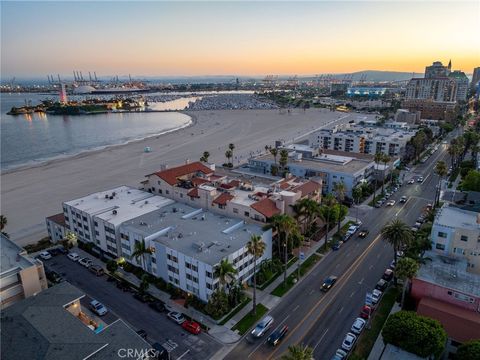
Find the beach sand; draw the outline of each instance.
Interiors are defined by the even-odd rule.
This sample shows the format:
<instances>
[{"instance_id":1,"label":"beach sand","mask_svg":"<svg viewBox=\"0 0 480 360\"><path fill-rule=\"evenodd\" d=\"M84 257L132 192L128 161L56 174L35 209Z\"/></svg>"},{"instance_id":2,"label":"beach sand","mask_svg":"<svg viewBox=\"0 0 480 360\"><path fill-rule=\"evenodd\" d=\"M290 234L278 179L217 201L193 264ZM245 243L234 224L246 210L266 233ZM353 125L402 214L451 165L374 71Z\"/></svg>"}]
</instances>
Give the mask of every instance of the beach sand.
<instances>
[{"instance_id":1,"label":"beach sand","mask_svg":"<svg viewBox=\"0 0 480 360\"><path fill-rule=\"evenodd\" d=\"M275 140L283 139L289 142L306 133L323 126L332 121L345 122L354 119L365 118L363 114L332 112L325 109L310 109L306 111L294 109L290 112L275 110L231 110L186 112L195 119L192 126L170 133L122 145L110 147L102 150L83 153L76 156L51 161L39 166L17 169L1 175L1 211L8 219L6 231L14 241L23 246L36 241L46 235L45 217L62 212L62 202L121 185L139 186L145 175L159 170L162 164L176 165L185 163L186 160L197 161L204 151L209 151L211 155L209 160L221 165L225 160L224 153L229 143L235 143L234 155L238 158L233 162L246 161L251 152L264 151L265 145L273 145ZM152 153L143 153L146 146L152 147Z\"/></svg>"}]
</instances>

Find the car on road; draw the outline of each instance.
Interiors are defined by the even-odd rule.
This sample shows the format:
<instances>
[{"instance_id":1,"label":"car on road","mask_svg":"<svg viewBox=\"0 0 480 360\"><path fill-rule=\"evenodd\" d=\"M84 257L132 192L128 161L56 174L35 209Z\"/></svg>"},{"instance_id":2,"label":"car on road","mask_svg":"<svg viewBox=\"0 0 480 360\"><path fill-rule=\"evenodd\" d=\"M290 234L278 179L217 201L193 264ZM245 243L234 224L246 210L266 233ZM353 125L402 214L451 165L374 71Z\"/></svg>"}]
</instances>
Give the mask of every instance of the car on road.
<instances>
[{"instance_id":1,"label":"car on road","mask_svg":"<svg viewBox=\"0 0 480 360\"><path fill-rule=\"evenodd\" d=\"M363 238L364 238L369 234L369 230L365 228L364 228L362 229L361 229L358 235L358 237Z\"/></svg>"},{"instance_id":2,"label":"car on road","mask_svg":"<svg viewBox=\"0 0 480 360\"><path fill-rule=\"evenodd\" d=\"M394 206L396 202L394 201L396 200L390 200L385 204L388 206Z\"/></svg>"},{"instance_id":3,"label":"car on road","mask_svg":"<svg viewBox=\"0 0 480 360\"><path fill-rule=\"evenodd\" d=\"M80 256L77 253L73 252L71 254L70 252L67 256L69 259L75 262L79 260L80 260Z\"/></svg>"},{"instance_id":4,"label":"car on road","mask_svg":"<svg viewBox=\"0 0 480 360\"><path fill-rule=\"evenodd\" d=\"M201 330L201 329L200 325L196 322L194 321L186 320L181 324L182 328L191 333L196 335L200 334Z\"/></svg>"},{"instance_id":5,"label":"car on road","mask_svg":"<svg viewBox=\"0 0 480 360\"><path fill-rule=\"evenodd\" d=\"M404 255L404 251L399 250L399 251L396 252L397 257L403 257Z\"/></svg>"},{"instance_id":6,"label":"car on road","mask_svg":"<svg viewBox=\"0 0 480 360\"><path fill-rule=\"evenodd\" d=\"M386 280L387 281L391 281L393 278L393 270L391 269L386 269L383 275L382 274L382 279Z\"/></svg>"},{"instance_id":7,"label":"car on road","mask_svg":"<svg viewBox=\"0 0 480 360\"><path fill-rule=\"evenodd\" d=\"M48 260L52 258L52 256L48 251L44 251L40 253L39 256L42 260Z\"/></svg>"},{"instance_id":8,"label":"car on road","mask_svg":"<svg viewBox=\"0 0 480 360\"><path fill-rule=\"evenodd\" d=\"M410 179L408 182L408 184L414 184L415 182L415 180L414 179Z\"/></svg>"},{"instance_id":9,"label":"car on road","mask_svg":"<svg viewBox=\"0 0 480 360\"><path fill-rule=\"evenodd\" d=\"M321 289L322 291L326 292L336 283L337 279L337 277L332 275L333 276L329 276L323 283Z\"/></svg>"},{"instance_id":10,"label":"car on road","mask_svg":"<svg viewBox=\"0 0 480 360\"><path fill-rule=\"evenodd\" d=\"M407 197L406 196L402 196L400 199L400 203L406 203L407 199Z\"/></svg>"},{"instance_id":11,"label":"car on road","mask_svg":"<svg viewBox=\"0 0 480 360\"><path fill-rule=\"evenodd\" d=\"M379 290L383 292L388 286L388 282L383 279L380 279L377 283L375 287L375 289Z\"/></svg>"},{"instance_id":12,"label":"car on road","mask_svg":"<svg viewBox=\"0 0 480 360\"><path fill-rule=\"evenodd\" d=\"M340 249L340 248L343 243L343 241L338 241L332 244L332 250L336 251Z\"/></svg>"},{"instance_id":13,"label":"car on road","mask_svg":"<svg viewBox=\"0 0 480 360\"><path fill-rule=\"evenodd\" d=\"M106 315L108 311L107 309L103 304L96 300L92 300L90 303L90 309L95 313L100 316Z\"/></svg>"},{"instance_id":14,"label":"car on road","mask_svg":"<svg viewBox=\"0 0 480 360\"><path fill-rule=\"evenodd\" d=\"M149 302L149 306L154 310L158 312L163 312L165 311L165 307L163 303L162 302L157 300L158 301L154 301L150 303Z\"/></svg>"},{"instance_id":15,"label":"car on road","mask_svg":"<svg viewBox=\"0 0 480 360\"><path fill-rule=\"evenodd\" d=\"M137 333L137 334L144 339L147 339L147 332L145 330L141 329L135 332Z\"/></svg>"},{"instance_id":16,"label":"car on road","mask_svg":"<svg viewBox=\"0 0 480 360\"><path fill-rule=\"evenodd\" d=\"M136 299L144 303L148 303L153 301L153 299L149 294L140 292L135 292L133 296Z\"/></svg>"},{"instance_id":17,"label":"car on road","mask_svg":"<svg viewBox=\"0 0 480 360\"><path fill-rule=\"evenodd\" d=\"M356 341L357 337L352 333L347 333L342 343L342 349L347 350L345 351L350 351Z\"/></svg>"},{"instance_id":18,"label":"car on road","mask_svg":"<svg viewBox=\"0 0 480 360\"><path fill-rule=\"evenodd\" d=\"M392 194L390 192L386 192L384 196L387 200Z\"/></svg>"},{"instance_id":19,"label":"car on road","mask_svg":"<svg viewBox=\"0 0 480 360\"><path fill-rule=\"evenodd\" d=\"M286 334L287 333L289 328L287 327L289 326L285 325L279 328L278 328L273 332L270 335L267 339L267 342L274 346L276 346Z\"/></svg>"},{"instance_id":20,"label":"car on road","mask_svg":"<svg viewBox=\"0 0 480 360\"><path fill-rule=\"evenodd\" d=\"M258 338L264 335L273 324L274 320L272 316L267 315L260 321L252 331L251 334L254 337Z\"/></svg>"},{"instance_id":21,"label":"car on road","mask_svg":"<svg viewBox=\"0 0 480 360\"><path fill-rule=\"evenodd\" d=\"M383 201L379 200L375 203L375 208L379 208L383 205Z\"/></svg>"},{"instance_id":22,"label":"car on road","mask_svg":"<svg viewBox=\"0 0 480 360\"><path fill-rule=\"evenodd\" d=\"M167 317L175 322L180 325L187 320L185 318L181 313L174 311L172 311L167 314Z\"/></svg>"},{"instance_id":23,"label":"car on road","mask_svg":"<svg viewBox=\"0 0 480 360\"><path fill-rule=\"evenodd\" d=\"M102 267L98 265L93 264L88 268L90 272L91 272L97 276L100 276L104 274L104 271Z\"/></svg>"},{"instance_id":24,"label":"car on road","mask_svg":"<svg viewBox=\"0 0 480 360\"><path fill-rule=\"evenodd\" d=\"M396 264L395 260L392 260L389 267L390 269L394 270L396 266Z\"/></svg>"},{"instance_id":25,"label":"car on road","mask_svg":"<svg viewBox=\"0 0 480 360\"><path fill-rule=\"evenodd\" d=\"M53 249L49 249L48 252L51 256L55 256L58 255L62 253L60 248L51 248Z\"/></svg>"},{"instance_id":26,"label":"car on road","mask_svg":"<svg viewBox=\"0 0 480 360\"><path fill-rule=\"evenodd\" d=\"M424 179L423 176L421 176L417 178L417 183L423 183Z\"/></svg>"},{"instance_id":27,"label":"car on road","mask_svg":"<svg viewBox=\"0 0 480 360\"><path fill-rule=\"evenodd\" d=\"M342 360L346 359L347 354L348 353L341 349L337 349L336 353L334 355L331 359L332 360Z\"/></svg>"},{"instance_id":28,"label":"car on road","mask_svg":"<svg viewBox=\"0 0 480 360\"><path fill-rule=\"evenodd\" d=\"M366 305L364 305L361 310L360 314L359 315L361 318L366 319L370 318L370 317L372 313L372 308L370 306Z\"/></svg>"},{"instance_id":29,"label":"car on road","mask_svg":"<svg viewBox=\"0 0 480 360\"><path fill-rule=\"evenodd\" d=\"M81 259L77 262L81 265L87 268L89 268L93 263L93 261L87 257Z\"/></svg>"},{"instance_id":30,"label":"car on road","mask_svg":"<svg viewBox=\"0 0 480 360\"><path fill-rule=\"evenodd\" d=\"M379 290L378 289L374 289L372 292L372 302L373 304L377 304L379 301L383 293Z\"/></svg>"},{"instance_id":31,"label":"car on road","mask_svg":"<svg viewBox=\"0 0 480 360\"><path fill-rule=\"evenodd\" d=\"M351 332L358 335L359 334L361 333L364 328L366 324L366 321L360 317L356 319L351 328Z\"/></svg>"}]
</instances>

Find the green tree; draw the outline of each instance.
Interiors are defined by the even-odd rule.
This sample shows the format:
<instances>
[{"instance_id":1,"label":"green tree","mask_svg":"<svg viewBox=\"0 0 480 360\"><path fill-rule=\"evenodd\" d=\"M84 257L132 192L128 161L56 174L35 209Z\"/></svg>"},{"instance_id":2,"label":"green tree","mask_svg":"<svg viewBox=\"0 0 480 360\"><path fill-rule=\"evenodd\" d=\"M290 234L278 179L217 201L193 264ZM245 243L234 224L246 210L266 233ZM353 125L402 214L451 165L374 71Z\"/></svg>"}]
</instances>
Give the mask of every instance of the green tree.
<instances>
[{"instance_id":1,"label":"green tree","mask_svg":"<svg viewBox=\"0 0 480 360\"><path fill-rule=\"evenodd\" d=\"M5 237L9 238L9 234L6 232L4 230L8 222L6 216L2 215L0 215L0 227L1 235L2 233Z\"/></svg>"},{"instance_id":2,"label":"green tree","mask_svg":"<svg viewBox=\"0 0 480 360\"><path fill-rule=\"evenodd\" d=\"M221 284L224 291L225 291L226 286L232 282L237 271L233 265L233 264L229 263L227 259L222 259L215 269L215 277L220 279L219 280L220 284Z\"/></svg>"},{"instance_id":3,"label":"green tree","mask_svg":"<svg viewBox=\"0 0 480 360\"><path fill-rule=\"evenodd\" d=\"M334 184L333 189L336 198L339 203L341 203L344 201L347 190L345 183L342 181Z\"/></svg>"},{"instance_id":4,"label":"green tree","mask_svg":"<svg viewBox=\"0 0 480 360\"><path fill-rule=\"evenodd\" d=\"M392 245L394 252L394 260L397 264L397 251L398 251L405 246L408 246L413 240L413 234L410 228L402 221L398 219L391 220L391 222L384 226L381 232L382 239ZM396 276L394 279L396 285Z\"/></svg>"},{"instance_id":5,"label":"green tree","mask_svg":"<svg viewBox=\"0 0 480 360\"><path fill-rule=\"evenodd\" d=\"M146 246L145 242L146 241L142 239L142 241L136 241L134 246L134 250L132 253L132 257L134 257L138 263L140 258L141 261L141 266L143 270L147 270L145 268L145 255L154 253L152 249Z\"/></svg>"},{"instance_id":6,"label":"green tree","mask_svg":"<svg viewBox=\"0 0 480 360\"><path fill-rule=\"evenodd\" d=\"M277 161L278 149L276 148L270 148L270 152L274 158L274 162L276 166L277 165Z\"/></svg>"},{"instance_id":7,"label":"green tree","mask_svg":"<svg viewBox=\"0 0 480 360\"><path fill-rule=\"evenodd\" d=\"M118 267L118 265L117 261L114 260L110 260L106 263L106 267L108 271L112 274L113 274L117 271Z\"/></svg>"},{"instance_id":8,"label":"green tree","mask_svg":"<svg viewBox=\"0 0 480 360\"><path fill-rule=\"evenodd\" d=\"M263 229L266 230L272 229L272 237L274 238L277 245L278 256L281 260L281 254L282 238L281 240L282 235L280 227L281 219L282 219L282 215L277 214L268 219L269 223L265 225Z\"/></svg>"},{"instance_id":9,"label":"green tree","mask_svg":"<svg viewBox=\"0 0 480 360\"><path fill-rule=\"evenodd\" d=\"M426 135L423 128L411 139L412 144L414 148L414 157L417 162L418 162L421 152L425 145L426 139Z\"/></svg>"},{"instance_id":10,"label":"green tree","mask_svg":"<svg viewBox=\"0 0 480 360\"><path fill-rule=\"evenodd\" d=\"M319 206L318 202L312 199L307 198L303 198L296 202L292 207L294 211L295 215L300 227L303 229L303 234L306 235L311 233L313 223L315 220L318 213Z\"/></svg>"},{"instance_id":11,"label":"green tree","mask_svg":"<svg viewBox=\"0 0 480 360\"><path fill-rule=\"evenodd\" d=\"M256 269L256 265L257 259L263 256L266 246L265 242L263 242L262 238L258 235L252 235L249 242L247 244L247 249L249 254L253 256L253 268L254 266L253 281L254 284L253 289L253 314L256 314L256 276L257 278Z\"/></svg>"},{"instance_id":12,"label":"green tree","mask_svg":"<svg viewBox=\"0 0 480 360\"><path fill-rule=\"evenodd\" d=\"M232 143L230 143L228 146L228 148L231 152L231 157L233 160L235 145Z\"/></svg>"},{"instance_id":13,"label":"green tree","mask_svg":"<svg viewBox=\"0 0 480 360\"><path fill-rule=\"evenodd\" d=\"M381 161L384 165L384 169L382 173L382 195L384 192L385 176L386 170L386 166L388 162L390 162L391 159L389 155L385 154L382 154L381 159Z\"/></svg>"},{"instance_id":14,"label":"green tree","mask_svg":"<svg viewBox=\"0 0 480 360\"><path fill-rule=\"evenodd\" d=\"M473 191L480 192L480 172L475 170L471 170L463 180L461 186L462 186L462 190L467 191Z\"/></svg>"},{"instance_id":15,"label":"green tree","mask_svg":"<svg viewBox=\"0 0 480 360\"><path fill-rule=\"evenodd\" d=\"M61 242L61 243L66 250L68 250L76 246L78 241L77 236L75 233L68 231L67 232L64 238Z\"/></svg>"},{"instance_id":16,"label":"green tree","mask_svg":"<svg viewBox=\"0 0 480 360\"><path fill-rule=\"evenodd\" d=\"M377 186L378 170L378 166L381 161L382 161L383 155L381 152L377 152L374 156L374 160L376 168L374 183L373 198L375 201Z\"/></svg>"},{"instance_id":17,"label":"green tree","mask_svg":"<svg viewBox=\"0 0 480 360\"><path fill-rule=\"evenodd\" d=\"M474 340L466 342L459 346L456 355L455 354L455 359L460 360L479 360L480 358L480 339L478 340Z\"/></svg>"},{"instance_id":18,"label":"green tree","mask_svg":"<svg viewBox=\"0 0 480 360\"><path fill-rule=\"evenodd\" d=\"M282 149L280 152L280 158L279 163L283 170L285 170L288 163L288 152L286 149Z\"/></svg>"},{"instance_id":19,"label":"green tree","mask_svg":"<svg viewBox=\"0 0 480 360\"><path fill-rule=\"evenodd\" d=\"M230 165L231 163L230 159L232 158L233 154L231 150L229 149L225 151L225 156L227 159L227 164Z\"/></svg>"},{"instance_id":20,"label":"green tree","mask_svg":"<svg viewBox=\"0 0 480 360\"><path fill-rule=\"evenodd\" d=\"M210 153L208 151L204 151L202 157L200 159L201 162L208 162L209 156L210 158Z\"/></svg>"},{"instance_id":21,"label":"green tree","mask_svg":"<svg viewBox=\"0 0 480 360\"><path fill-rule=\"evenodd\" d=\"M348 214L348 207L344 205L340 204L338 204L336 205L337 209L336 211L337 213L337 230L339 233L340 229L341 223L345 218Z\"/></svg>"},{"instance_id":22,"label":"green tree","mask_svg":"<svg viewBox=\"0 0 480 360\"><path fill-rule=\"evenodd\" d=\"M211 316L215 319L219 319L230 310L229 307L228 297L226 293L220 290L217 290L210 295L209 300L205 308L205 312Z\"/></svg>"},{"instance_id":23,"label":"green tree","mask_svg":"<svg viewBox=\"0 0 480 360\"><path fill-rule=\"evenodd\" d=\"M148 290L149 286L149 277L147 274L143 274L141 278L141 282L139 286L139 292L143 294L144 293Z\"/></svg>"},{"instance_id":24,"label":"green tree","mask_svg":"<svg viewBox=\"0 0 480 360\"><path fill-rule=\"evenodd\" d=\"M360 199L361 199L363 195L363 191L361 186L356 186L356 187L352 189L352 197L356 205L356 221L358 224L358 210Z\"/></svg>"},{"instance_id":25,"label":"green tree","mask_svg":"<svg viewBox=\"0 0 480 360\"><path fill-rule=\"evenodd\" d=\"M292 345L288 346L288 354L282 356L280 360L309 360L313 359L313 348L307 346L301 345Z\"/></svg>"},{"instance_id":26,"label":"green tree","mask_svg":"<svg viewBox=\"0 0 480 360\"><path fill-rule=\"evenodd\" d=\"M435 173L439 176L439 181L436 189L435 198L435 203L434 201L435 206L438 206L440 198L441 186L442 179L447 176L448 172L447 166L445 162L443 161L438 161L435 166L435 170L434 168Z\"/></svg>"},{"instance_id":27,"label":"green tree","mask_svg":"<svg viewBox=\"0 0 480 360\"><path fill-rule=\"evenodd\" d=\"M417 273L419 268L419 264L413 259L406 257L400 258L395 268L395 274L397 278L403 280L402 297L401 301L401 305L403 308L407 286L408 288L408 283Z\"/></svg>"},{"instance_id":28,"label":"green tree","mask_svg":"<svg viewBox=\"0 0 480 360\"><path fill-rule=\"evenodd\" d=\"M400 311L389 316L383 329L382 334L384 342L397 346L409 352L411 352L421 357L426 357L433 356L437 359L439 359L444 350L447 339L447 335L441 324L436 320L421 316L411 311Z\"/></svg>"},{"instance_id":29,"label":"green tree","mask_svg":"<svg viewBox=\"0 0 480 360\"><path fill-rule=\"evenodd\" d=\"M337 218L338 210L335 206L337 204L336 200L332 194L327 194L323 199L322 204L319 210L319 215L321 219L322 219L326 226L326 230L325 237L324 246L326 246L328 241L328 235L330 228L331 223L335 224Z\"/></svg>"},{"instance_id":30,"label":"green tree","mask_svg":"<svg viewBox=\"0 0 480 360\"><path fill-rule=\"evenodd\" d=\"M290 239L291 234L299 230L296 222L290 215L282 214L281 217L279 227L280 227L280 231L284 236L284 244L283 242L284 250L284 287L286 284L286 278L288 259L288 243Z\"/></svg>"}]
</instances>

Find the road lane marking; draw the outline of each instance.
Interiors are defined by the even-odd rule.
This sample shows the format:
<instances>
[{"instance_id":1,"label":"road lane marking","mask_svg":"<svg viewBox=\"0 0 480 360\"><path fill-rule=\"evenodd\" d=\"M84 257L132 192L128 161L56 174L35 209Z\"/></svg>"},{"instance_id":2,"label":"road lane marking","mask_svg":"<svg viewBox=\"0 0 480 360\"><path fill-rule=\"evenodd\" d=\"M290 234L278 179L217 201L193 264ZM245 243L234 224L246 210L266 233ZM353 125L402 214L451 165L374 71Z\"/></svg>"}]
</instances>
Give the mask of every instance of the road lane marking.
<instances>
[{"instance_id":1,"label":"road lane marking","mask_svg":"<svg viewBox=\"0 0 480 360\"><path fill-rule=\"evenodd\" d=\"M351 299L355 293L355 291L353 291L350 296Z\"/></svg>"},{"instance_id":2,"label":"road lane marking","mask_svg":"<svg viewBox=\"0 0 480 360\"><path fill-rule=\"evenodd\" d=\"M294 313L299 307L299 305L297 305L293 310Z\"/></svg>"},{"instance_id":3,"label":"road lane marking","mask_svg":"<svg viewBox=\"0 0 480 360\"><path fill-rule=\"evenodd\" d=\"M359 285L363 284L364 278L362 278L358 283Z\"/></svg>"},{"instance_id":4,"label":"road lane marking","mask_svg":"<svg viewBox=\"0 0 480 360\"><path fill-rule=\"evenodd\" d=\"M339 311L338 313L341 314L343 311L344 307L342 307Z\"/></svg>"},{"instance_id":5,"label":"road lane marking","mask_svg":"<svg viewBox=\"0 0 480 360\"><path fill-rule=\"evenodd\" d=\"M176 359L179 360L190 352L189 348L188 350L185 351L181 356Z\"/></svg>"},{"instance_id":6,"label":"road lane marking","mask_svg":"<svg viewBox=\"0 0 480 360\"><path fill-rule=\"evenodd\" d=\"M317 343L313 349L314 352L315 350L321 342L325 336L326 334L329 330L328 328L327 328Z\"/></svg>"}]
</instances>

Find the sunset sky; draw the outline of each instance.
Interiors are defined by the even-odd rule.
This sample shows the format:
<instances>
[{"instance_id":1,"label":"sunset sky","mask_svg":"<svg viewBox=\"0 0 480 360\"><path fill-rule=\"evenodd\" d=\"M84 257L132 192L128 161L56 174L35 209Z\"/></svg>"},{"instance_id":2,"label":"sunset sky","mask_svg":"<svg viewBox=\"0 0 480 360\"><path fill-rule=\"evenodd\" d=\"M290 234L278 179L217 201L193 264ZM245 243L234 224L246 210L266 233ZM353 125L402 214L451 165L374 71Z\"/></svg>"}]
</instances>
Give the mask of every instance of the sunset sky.
<instances>
[{"instance_id":1,"label":"sunset sky","mask_svg":"<svg viewBox=\"0 0 480 360\"><path fill-rule=\"evenodd\" d=\"M446 63L451 57L454 67L471 74L473 68L480 65L480 2L434 1L401 2L377 1L253 2L212 1L207 2L10 2L1 1L1 77L43 76L57 73L71 75L73 69L105 75L118 74L169 76L178 75L241 75L338 73L365 70L424 71L425 66L438 59Z\"/></svg>"}]
</instances>

